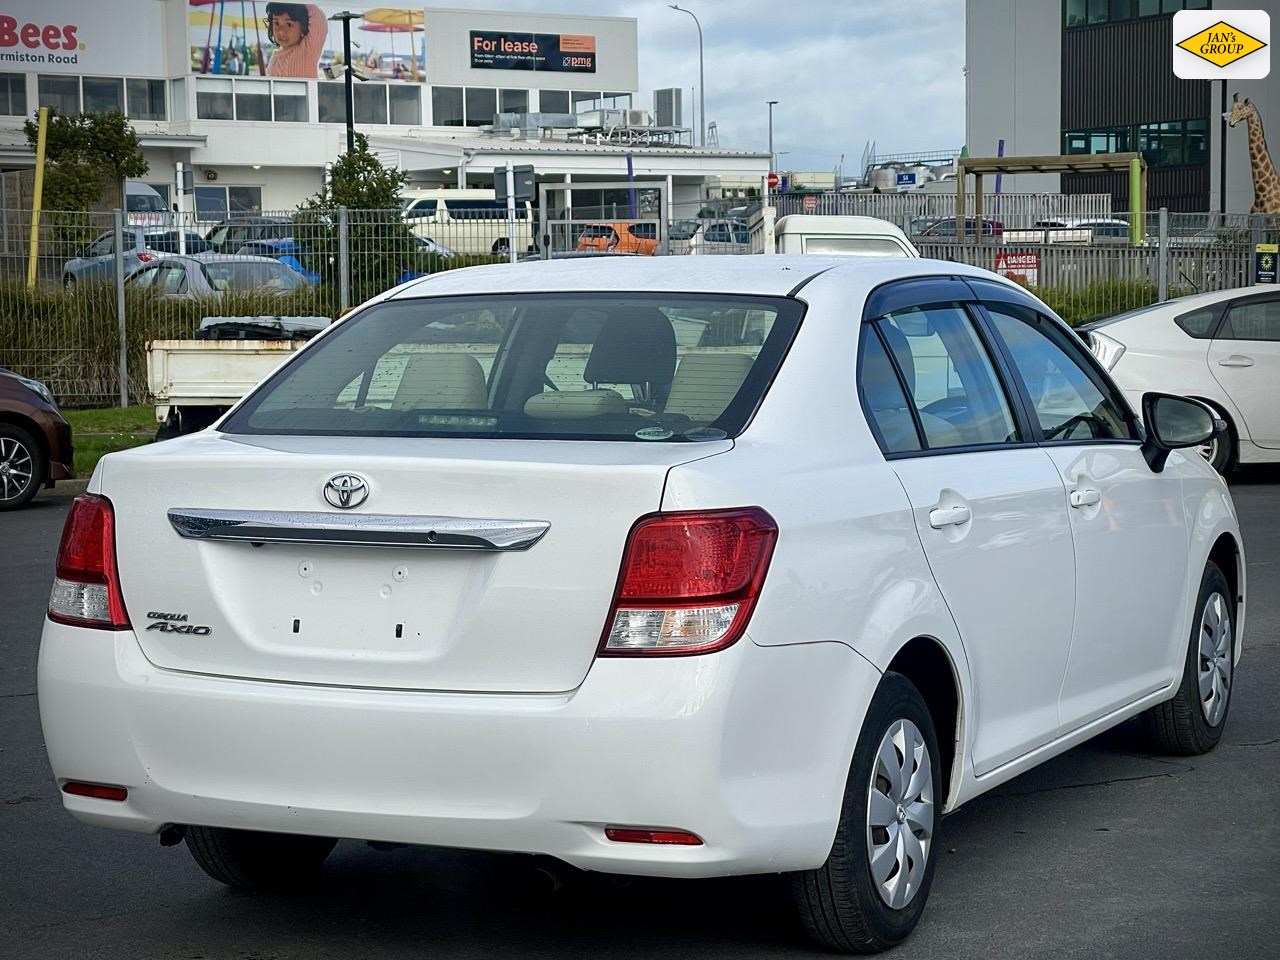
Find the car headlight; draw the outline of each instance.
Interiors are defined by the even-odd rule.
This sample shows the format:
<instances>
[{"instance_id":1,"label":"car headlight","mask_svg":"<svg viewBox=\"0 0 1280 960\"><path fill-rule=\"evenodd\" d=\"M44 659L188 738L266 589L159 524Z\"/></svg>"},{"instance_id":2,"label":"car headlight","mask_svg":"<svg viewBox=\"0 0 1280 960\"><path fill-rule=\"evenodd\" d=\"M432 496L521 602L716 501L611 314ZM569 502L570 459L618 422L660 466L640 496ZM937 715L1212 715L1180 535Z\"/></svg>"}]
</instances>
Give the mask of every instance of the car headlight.
<instances>
[{"instance_id":1,"label":"car headlight","mask_svg":"<svg viewBox=\"0 0 1280 960\"><path fill-rule=\"evenodd\" d=\"M1091 331L1087 334L1091 351L1108 372L1112 372L1126 349L1124 345L1118 341L1096 331Z\"/></svg>"},{"instance_id":2,"label":"car headlight","mask_svg":"<svg viewBox=\"0 0 1280 960\"><path fill-rule=\"evenodd\" d=\"M56 406L55 400L51 391L45 384L28 378L18 377L19 381L25 386L37 394L51 406Z\"/></svg>"}]
</instances>

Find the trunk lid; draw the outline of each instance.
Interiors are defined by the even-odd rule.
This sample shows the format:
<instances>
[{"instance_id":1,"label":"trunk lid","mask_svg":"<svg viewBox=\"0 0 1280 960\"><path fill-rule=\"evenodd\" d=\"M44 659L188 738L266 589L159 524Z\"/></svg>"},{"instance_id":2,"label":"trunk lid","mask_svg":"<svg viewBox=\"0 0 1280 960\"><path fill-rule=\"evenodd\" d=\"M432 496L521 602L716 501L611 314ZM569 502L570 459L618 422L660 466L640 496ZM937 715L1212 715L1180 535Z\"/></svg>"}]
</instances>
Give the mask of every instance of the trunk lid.
<instances>
[{"instance_id":1,"label":"trunk lid","mask_svg":"<svg viewBox=\"0 0 1280 960\"><path fill-rule=\"evenodd\" d=\"M515 440L295 437L231 437L211 432L109 457L103 464L99 484L115 506L119 571L126 607L146 658L161 668L231 677L338 686L486 692L563 692L579 686L593 662L615 588L626 535L638 517L657 510L670 467L732 449L732 441L672 444ZM517 551L186 539L170 524L169 510L309 512L340 520L376 515L542 521L551 526L531 548ZM326 481L338 474L356 474L368 483L368 500L354 509L336 509L323 496Z\"/></svg>"}]
</instances>

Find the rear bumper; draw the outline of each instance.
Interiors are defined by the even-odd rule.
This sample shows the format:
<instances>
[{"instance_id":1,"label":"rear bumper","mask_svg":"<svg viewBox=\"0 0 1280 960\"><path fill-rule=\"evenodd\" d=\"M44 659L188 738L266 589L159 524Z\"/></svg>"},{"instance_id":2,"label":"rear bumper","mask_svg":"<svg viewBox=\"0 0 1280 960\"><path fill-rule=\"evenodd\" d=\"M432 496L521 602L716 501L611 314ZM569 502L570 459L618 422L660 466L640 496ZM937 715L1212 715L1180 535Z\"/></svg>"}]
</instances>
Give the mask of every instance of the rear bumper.
<instances>
[{"instance_id":1,"label":"rear bumper","mask_svg":"<svg viewBox=\"0 0 1280 960\"><path fill-rule=\"evenodd\" d=\"M70 779L127 786L125 803L62 795L65 808L85 823L152 833L169 824L189 824L552 855L584 869L644 875L694 877L804 869L821 865L830 850L853 742L880 675L868 662L838 642L764 648L743 640L728 650L705 657L599 660L579 689L568 695L474 695L304 686L174 673L148 663L131 633L85 630L46 622L39 660L39 708L51 764L59 785ZM699 834L704 845L675 847L614 843L604 837L605 824L675 828Z\"/></svg>"},{"instance_id":2,"label":"rear bumper","mask_svg":"<svg viewBox=\"0 0 1280 960\"><path fill-rule=\"evenodd\" d=\"M58 413L49 411L37 410L32 415L43 433L48 448L49 456L48 475L46 479L46 486L52 486L55 481L74 479L72 432L70 424Z\"/></svg>"}]
</instances>

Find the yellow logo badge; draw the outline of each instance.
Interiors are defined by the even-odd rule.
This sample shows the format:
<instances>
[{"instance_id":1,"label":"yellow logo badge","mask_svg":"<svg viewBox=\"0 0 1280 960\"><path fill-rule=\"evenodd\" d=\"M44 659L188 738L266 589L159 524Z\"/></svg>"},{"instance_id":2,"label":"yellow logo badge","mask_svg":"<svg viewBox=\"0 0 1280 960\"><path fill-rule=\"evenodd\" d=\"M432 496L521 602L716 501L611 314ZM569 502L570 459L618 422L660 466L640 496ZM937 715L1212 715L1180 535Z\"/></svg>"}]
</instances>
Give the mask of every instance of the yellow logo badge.
<instances>
[{"instance_id":1,"label":"yellow logo badge","mask_svg":"<svg viewBox=\"0 0 1280 960\"><path fill-rule=\"evenodd\" d=\"M1225 67L1267 46L1266 43L1232 26L1224 21L1219 22L1178 43L1177 46L1219 67Z\"/></svg>"}]
</instances>

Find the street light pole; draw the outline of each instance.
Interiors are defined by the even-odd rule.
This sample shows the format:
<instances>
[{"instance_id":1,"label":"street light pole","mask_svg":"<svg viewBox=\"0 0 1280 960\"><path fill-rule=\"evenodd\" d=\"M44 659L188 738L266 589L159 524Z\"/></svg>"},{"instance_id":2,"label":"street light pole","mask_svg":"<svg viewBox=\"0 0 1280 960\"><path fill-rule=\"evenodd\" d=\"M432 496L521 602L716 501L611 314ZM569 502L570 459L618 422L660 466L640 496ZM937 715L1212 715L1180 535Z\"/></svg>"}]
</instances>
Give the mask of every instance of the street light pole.
<instances>
[{"instance_id":1,"label":"street light pole","mask_svg":"<svg viewBox=\"0 0 1280 960\"><path fill-rule=\"evenodd\" d=\"M705 113L705 80L704 67L703 36L700 23L693 12L676 4L668 4L671 9L686 13L693 18L698 31L699 45L699 102L700 124L700 145L705 148L707 124Z\"/></svg>"},{"instance_id":2,"label":"street light pole","mask_svg":"<svg viewBox=\"0 0 1280 960\"><path fill-rule=\"evenodd\" d=\"M768 145L770 157L770 170L776 169L776 164L774 154L773 127L773 107L780 102L777 100L767 100L768 110Z\"/></svg>"},{"instance_id":3,"label":"street light pole","mask_svg":"<svg viewBox=\"0 0 1280 960\"><path fill-rule=\"evenodd\" d=\"M361 18L364 14L344 11L330 17L330 21L341 21L343 25L343 42L345 70L344 74L347 145L347 153L353 153L355 149L353 84L354 78L352 66L352 47L350 29L350 20Z\"/></svg>"}]
</instances>

